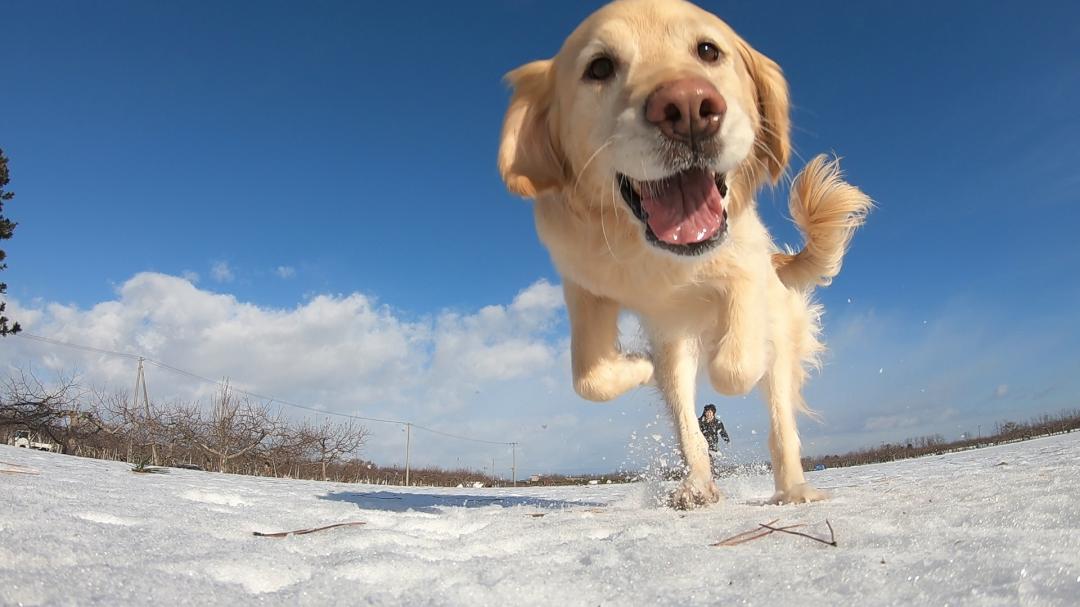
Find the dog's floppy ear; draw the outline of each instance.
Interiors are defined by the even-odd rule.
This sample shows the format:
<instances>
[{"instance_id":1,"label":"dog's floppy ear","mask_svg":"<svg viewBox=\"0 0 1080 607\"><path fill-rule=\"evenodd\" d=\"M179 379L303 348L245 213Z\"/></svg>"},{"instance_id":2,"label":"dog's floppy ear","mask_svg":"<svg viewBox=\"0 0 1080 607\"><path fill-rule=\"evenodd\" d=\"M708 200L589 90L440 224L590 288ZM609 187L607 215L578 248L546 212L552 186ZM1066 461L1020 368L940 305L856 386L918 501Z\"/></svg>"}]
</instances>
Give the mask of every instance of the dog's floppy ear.
<instances>
[{"instance_id":1,"label":"dog's floppy ear","mask_svg":"<svg viewBox=\"0 0 1080 607\"><path fill-rule=\"evenodd\" d=\"M738 49L755 85L758 108L762 121L757 138L762 146L755 146L755 153L763 166L767 167L773 182L777 182L785 171L790 155L790 103L787 83L778 64L748 45L745 41L738 40Z\"/></svg>"},{"instance_id":2,"label":"dog's floppy ear","mask_svg":"<svg viewBox=\"0 0 1080 607\"><path fill-rule=\"evenodd\" d=\"M505 78L513 89L512 98L504 120L498 159L499 169L507 188L513 193L530 199L547 190L559 187L565 182L565 161L555 135L552 121L554 88L552 63L549 59L529 63L510 72Z\"/></svg>"}]
</instances>

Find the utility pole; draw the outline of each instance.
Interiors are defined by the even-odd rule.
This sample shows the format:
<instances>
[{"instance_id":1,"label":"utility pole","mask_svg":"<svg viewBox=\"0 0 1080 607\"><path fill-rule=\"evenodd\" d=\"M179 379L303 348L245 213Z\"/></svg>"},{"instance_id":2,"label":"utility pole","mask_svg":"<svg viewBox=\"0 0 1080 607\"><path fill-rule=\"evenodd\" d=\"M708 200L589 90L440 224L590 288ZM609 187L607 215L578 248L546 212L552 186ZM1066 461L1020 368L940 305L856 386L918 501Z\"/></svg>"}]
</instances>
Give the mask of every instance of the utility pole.
<instances>
[{"instance_id":1,"label":"utility pole","mask_svg":"<svg viewBox=\"0 0 1080 607\"><path fill-rule=\"evenodd\" d=\"M516 442L511 444L512 448L512 481L513 487L516 487Z\"/></svg>"},{"instance_id":2,"label":"utility pole","mask_svg":"<svg viewBox=\"0 0 1080 607\"><path fill-rule=\"evenodd\" d=\"M410 459L411 437L411 423L406 423L406 434L407 432L406 444L405 477L405 485L409 487L410 473Z\"/></svg>"},{"instance_id":3,"label":"utility pole","mask_svg":"<svg viewBox=\"0 0 1080 607\"><path fill-rule=\"evenodd\" d=\"M139 394L140 389L142 389L144 408L148 418L150 414L144 371L144 358L140 357L138 360L138 365L137 374L133 396L133 407L138 406Z\"/></svg>"},{"instance_id":4,"label":"utility pole","mask_svg":"<svg viewBox=\"0 0 1080 607\"><path fill-rule=\"evenodd\" d=\"M156 445L153 440L152 432L150 432L150 425L152 422L147 390L144 371L144 357L139 357L132 407L134 409L138 407L139 393L141 388L143 404L145 415L145 427L148 433L147 437L150 443L152 454L152 463L157 466L158 460L156 450Z\"/></svg>"},{"instance_id":5,"label":"utility pole","mask_svg":"<svg viewBox=\"0 0 1080 607\"><path fill-rule=\"evenodd\" d=\"M495 459L493 456L492 461L492 465L491 469L492 477L492 486L494 487L496 483L495 468Z\"/></svg>"}]
</instances>

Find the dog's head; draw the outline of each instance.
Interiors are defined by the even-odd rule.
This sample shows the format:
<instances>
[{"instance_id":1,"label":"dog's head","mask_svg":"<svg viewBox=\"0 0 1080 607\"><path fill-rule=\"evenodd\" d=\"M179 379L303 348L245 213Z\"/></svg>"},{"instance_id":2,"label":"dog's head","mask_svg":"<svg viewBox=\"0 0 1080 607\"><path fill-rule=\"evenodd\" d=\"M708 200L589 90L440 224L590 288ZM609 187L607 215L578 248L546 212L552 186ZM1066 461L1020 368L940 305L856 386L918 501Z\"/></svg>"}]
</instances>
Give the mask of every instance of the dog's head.
<instances>
[{"instance_id":1,"label":"dog's head","mask_svg":"<svg viewBox=\"0 0 1080 607\"><path fill-rule=\"evenodd\" d=\"M727 228L750 203L754 190L768 180L776 181L784 171L789 157L789 106L786 82L777 64L752 48L718 17L682 0L619 0L594 13L571 34L556 57L524 65L507 75L514 92L504 123L498 165L509 191L529 198L560 190L568 205L623 205L630 210L642 236L657 248L688 256L708 251L722 241Z\"/></svg>"}]
</instances>

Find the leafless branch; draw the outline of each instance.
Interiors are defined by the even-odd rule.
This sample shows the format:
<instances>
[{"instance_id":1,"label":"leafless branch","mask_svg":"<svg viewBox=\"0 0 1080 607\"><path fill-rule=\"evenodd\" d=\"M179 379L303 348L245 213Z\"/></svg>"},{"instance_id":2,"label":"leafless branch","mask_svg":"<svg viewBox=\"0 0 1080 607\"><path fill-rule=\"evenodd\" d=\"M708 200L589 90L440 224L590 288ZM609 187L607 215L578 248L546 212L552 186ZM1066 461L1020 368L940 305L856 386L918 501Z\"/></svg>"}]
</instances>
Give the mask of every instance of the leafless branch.
<instances>
[{"instance_id":1,"label":"leafless branch","mask_svg":"<svg viewBox=\"0 0 1080 607\"><path fill-rule=\"evenodd\" d=\"M790 530L793 527L775 528L768 525L762 525L760 526L773 531L786 533L810 539L830 546L837 547L837 543L835 539L835 535L830 522L826 519L826 524L830 532L830 539L827 540L804 533Z\"/></svg>"},{"instance_id":2,"label":"leafless branch","mask_svg":"<svg viewBox=\"0 0 1080 607\"><path fill-rule=\"evenodd\" d=\"M365 525L365 522L358 521L354 522L350 522L334 524L321 527L273 533L253 532L253 535L259 537L266 537L283 538L292 535L300 535L307 534L339 527L350 526L356 526Z\"/></svg>"},{"instance_id":3,"label":"leafless branch","mask_svg":"<svg viewBox=\"0 0 1080 607\"><path fill-rule=\"evenodd\" d=\"M830 539L827 540L793 530L806 525L798 524L781 527L772 526L780 519L775 519L767 523L758 525L758 528L740 533L710 545L715 547L722 546L733 546L762 538L776 532L780 532L795 535L836 547L837 545L834 532L830 522L826 519L826 523L830 532Z\"/></svg>"}]
</instances>

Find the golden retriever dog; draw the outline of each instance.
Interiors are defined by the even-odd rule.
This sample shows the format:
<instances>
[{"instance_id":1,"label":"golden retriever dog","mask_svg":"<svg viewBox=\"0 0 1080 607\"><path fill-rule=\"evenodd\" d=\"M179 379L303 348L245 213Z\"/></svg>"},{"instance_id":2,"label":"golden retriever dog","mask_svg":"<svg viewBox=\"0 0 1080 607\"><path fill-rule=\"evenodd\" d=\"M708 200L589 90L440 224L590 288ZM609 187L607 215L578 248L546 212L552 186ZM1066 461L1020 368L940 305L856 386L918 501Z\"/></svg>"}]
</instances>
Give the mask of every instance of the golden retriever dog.
<instances>
[{"instance_id":1,"label":"golden retriever dog","mask_svg":"<svg viewBox=\"0 0 1080 607\"><path fill-rule=\"evenodd\" d=\"M712 477L706 443L696 420L695 388L698 369L705 369L713 387L724 395L742 395L759 386L770 413L769 447L775 483L774 503L820 500L826 495L806 483L800 459L796 412L809 412L801 396L801 386L820 352L818 308L810 299L811 290L835 277L853 232L872 204L866 195L842 180L837 162L814 157L791 185L790 212L807 240L799 253L779 251L755 209L754 192L784 176L790 154L788 86L778 65L745 42L721 19L683 0L619 0L595 12L573 32L553 59L531 62L507 74L513 93L503 127L497 164L510 192L533 200L537 232L562 277L571 331L573 384L578 394L592 401L608 401L638 386L656 385L670 410L689 473L671 496L674 507L689 508L717 502L722 497ZM650 340L649 354L621 352L616 319L622 309L638 315Z\"/></svg>"}]
</instances>

